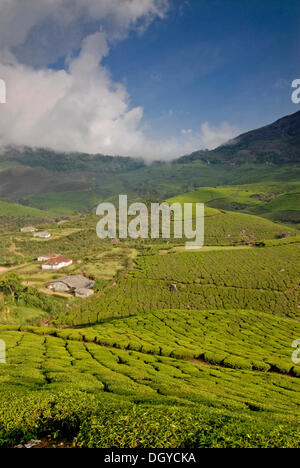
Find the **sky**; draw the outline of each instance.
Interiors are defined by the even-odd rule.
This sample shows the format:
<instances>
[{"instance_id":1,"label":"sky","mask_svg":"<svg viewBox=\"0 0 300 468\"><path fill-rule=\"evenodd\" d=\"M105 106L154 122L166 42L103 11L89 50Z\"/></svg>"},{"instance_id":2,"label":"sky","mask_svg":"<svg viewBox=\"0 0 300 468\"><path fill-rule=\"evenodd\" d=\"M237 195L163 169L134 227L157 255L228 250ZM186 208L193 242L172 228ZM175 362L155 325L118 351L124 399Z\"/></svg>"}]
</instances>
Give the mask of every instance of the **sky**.
<instances>
[{"instance_id":1,"label":"sky","mask_svg":"<svg viewBox=\"0 0 300 468\"><path fill-rule=\"evenodd\" d=\"M213 149L243 132L260 127L299 110L299 106L291 102L291 82L300 77L299 49L300 29L300 1L294 0L152 0L0 0L0 78L6 82L7 102L0 105L0 146L15 145L48 148L58 151L97 153L168 160L201 149Z\"/></svg>"}]
</instances>

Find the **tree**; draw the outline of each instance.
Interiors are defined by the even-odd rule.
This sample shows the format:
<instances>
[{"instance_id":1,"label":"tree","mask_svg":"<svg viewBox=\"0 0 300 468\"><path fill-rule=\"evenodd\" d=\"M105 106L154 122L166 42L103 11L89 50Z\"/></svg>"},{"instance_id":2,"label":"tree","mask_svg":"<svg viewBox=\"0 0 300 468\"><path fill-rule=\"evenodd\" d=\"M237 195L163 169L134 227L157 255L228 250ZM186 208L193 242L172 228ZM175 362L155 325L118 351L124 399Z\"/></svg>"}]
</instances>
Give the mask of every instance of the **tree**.
<instances>
[{"instance_id":1,"label":"tree","mask_svg":"<svg viewBox=\"0 0 300 468\"><path fill-rule=\"evenodd\" d=\"M5 278L4 276L0 282L0 290L5 294L10 294L13 302L17 299L24 290L24 288L18 275L14 273L10 273L5 276Z\"/></svg>"}]
</instances>

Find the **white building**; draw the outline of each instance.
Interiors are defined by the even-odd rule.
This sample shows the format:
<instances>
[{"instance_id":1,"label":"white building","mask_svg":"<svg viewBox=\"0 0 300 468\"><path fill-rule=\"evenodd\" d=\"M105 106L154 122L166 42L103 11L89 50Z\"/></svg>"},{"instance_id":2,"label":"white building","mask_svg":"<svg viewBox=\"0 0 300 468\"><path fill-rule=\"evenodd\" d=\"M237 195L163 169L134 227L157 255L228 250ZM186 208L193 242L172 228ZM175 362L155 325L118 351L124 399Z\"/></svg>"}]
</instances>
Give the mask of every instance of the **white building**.
<instances>
[{"instance_id":1,"label":"white building","mask_svg":"<svg viewBox=\"0 0 300 468\"><path fill-rule=\"evenodd\" d=\"M34 236L36 238L47 239L51 237L51 234L48 232L37 232L39 233L35 233Z\"/></svg>"},{"instance_id":2,"label":"white building","mask_svg":"<svg viewBox=\"0 0 300 468\"><path fill-rule=\"evenodd\" d=\"M37 231L37 229L36 228L32 226L27 226L29 227L24 227L19 230L23 233L32 233Z\"/></svg>"},{"instance_id":3,"label":"white building","mask_svg":"<svg viewBox=\"0 0 300 468\"><path fill-rule=\"evenodd\" d=\"M59 256L57 257L52 259L43 264L42 267L43 270L59 270L61 269L69 266L72 265L73 261L63 256Z\"/></svg>"},{"instance_id":4,"label":"white building","mask_svg":"<svg viewBox=\"0 0 300 468\"><path fill-rule=\"evenodd\" d=\"M61 256L60 254L52 253L54 254L49 254L43 255L37 258L38 261L41 262L46 262L52 259L54 259Z\"/></svg>"}]
</instances>

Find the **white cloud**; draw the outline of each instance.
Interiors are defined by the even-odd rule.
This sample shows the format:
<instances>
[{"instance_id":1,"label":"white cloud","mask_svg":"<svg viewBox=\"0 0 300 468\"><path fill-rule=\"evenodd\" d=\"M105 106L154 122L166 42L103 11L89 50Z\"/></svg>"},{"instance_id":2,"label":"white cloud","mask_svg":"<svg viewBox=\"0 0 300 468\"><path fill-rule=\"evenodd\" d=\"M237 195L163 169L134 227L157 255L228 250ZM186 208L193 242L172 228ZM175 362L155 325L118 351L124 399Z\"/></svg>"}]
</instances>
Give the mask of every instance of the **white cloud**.
<instances>
[{"instance_id":1,"label":"white cloud","mask_svg":"<svg viewBox=\"0 0 300 468\"><path fill-rule=\"evenodd\" d=\"M207 149L214 149L226 142L237 136L240 132L238 128L231 125L225 121L218 126L210 126L208 122L205 122L201 127L200 138L202 142L203 147Z\"/></svg>"},{"instance_id":2,"label":"white cloud","mask_svg":"<svg viewBox=\"0 0 300 468\"><path fill-rule=\"evenodd\" d=\"M72 151L137 156L150 160L157 159L170 159L197 149L215 147L236 135L237 131L225 123L217 128L204 124L199 132L185 131L177 138L162 140L147 138L144 132L143 108L131 106L129 96L124 85L113 81L108 70L102 62L115 40L124 37L131 28L142 29L155 17L164 17L168 0L38 0L23 0L0 0L0 77L7 82L7 104L0 106L0 144L5 145L10 144L46 147L60 151ZM51 60L80 47L80 54L76 56L68 55L68 70L50 70L46 65ZM98 32L86 35L82 26L82 19L97 21ZM51 41L47 35L54 25L64 31L63 40L59 33Z\"/></svg>"},{"instance_id":3,"label":"white cloud","mask_svg":"<svg viewBox=\"0 0 300 468\"><path fill-rule=\"evenodd\" d=\"M47 27L53 23L58 27L62 27L72 36L72 30L78 23L85 24L92 21L100 25L109 37L122 37L130 29L134 27L141 28L145 27L156 17L162 18L166 12L169 0L37 0L0 0L0 43L2 49L15 47L24 44L30 35L42 24L44 29L38 29L39 34L35 39L36 44L41 47L49 40ZM63 48L65 44L59 43L59 47ZM51 37L51 42L55 41L55 37Z\"/></svg>"},{"instance_id":4,"label":"white cloud","mask_svg":"<svg viewBox=\"0 0 300 468\"><path fill-rule=\"evenodd\" d=\"M125 89L122 85L113 83L107 70L98 63L109 51L104 33L97 33L83 40L81 54L76 58L69 61L69 71L36 70L28 66L17 63L6 65L0 65L0 76L3 76L8 86L7 97L7 104L0 107L1 122L1 139L5 144L12 143L21 145L42 146L64 151L79 151L130 154L142 139L142 135L137 129L143 115L142 108L129 108L129 98Z\"/></svg>"},{"instance_id":5,"label":"white cloud","mask_svg":"<svg viewBox=\"0 0 300 468\"><path fill-rule=\"evenodd\" d=\"M181 134L183 138L183 142L182 146L187 150L193 151L201 149L207 149L212 150L229 141L240 133L240 131L237 127L230 125L228 122L222 121L219 126L213 126L206 122L202 124L199 130L195 131L191 129L182 129Z\"/></svg>"}]
</instances>

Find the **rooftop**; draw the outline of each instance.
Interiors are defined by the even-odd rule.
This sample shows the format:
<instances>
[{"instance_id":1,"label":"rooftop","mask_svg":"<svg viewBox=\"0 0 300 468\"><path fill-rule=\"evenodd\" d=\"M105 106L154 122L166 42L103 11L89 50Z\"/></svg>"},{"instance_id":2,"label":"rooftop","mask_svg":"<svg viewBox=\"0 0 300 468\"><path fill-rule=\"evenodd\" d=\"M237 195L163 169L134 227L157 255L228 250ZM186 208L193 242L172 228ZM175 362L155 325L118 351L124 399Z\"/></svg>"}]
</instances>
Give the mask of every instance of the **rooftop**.
<instances>
[{"instance_id":1,"label":"rooftop","mask_svg":"<svg viewBox=\"0 0 300 468\"><path fill-rule=\"evenodd\" d=\"M29 231L33 232L37 230L35 227L31 226L24 226L26 227L22 227L20 230L22 231L20 232L25 231Z\"/></svg>"},{"instance_id":2,"label":"rooftop","mask_svg":"<svg viewBox=\"0 0 300 468\"><path fill-rule=\"evenodd\" d=\"M48 232L39 232L33 235L36 237L49 237L52 235Z\"/></svg>"},{"instance_id":3,"label":"rooftop","mask_svg":"<svg viewBox=\"0 0 300 468\"><path fill-rule=\"evenodd\" d=\"M62 263L68 263L72 261L72 260L68 258L61 255L54 258L50 258L52 259L48 261L44 264L47 265L58 265Z\"/></svg>"},{"instance_id":4,"label":"rooftop","mask_svg":"<svg viewBox=\"0 0 300 468\"><path fill-rule=\"evenodd\" d=\"M81 275L72 275L65 277L59 278L50 282L50 284L60 283L64 283L65 284L71 289L77 289L75 290L82 289L91 289L95 282Z\"/></svg>"},{"instance_id":5,"label":"rooftop","mask_svg":"<svg viewBox=\"0 0 300 468\"><path fill-rule=\"evenodd\" d=\"M76 289L75 294L78 297L87 297L92 295L93 293L94 295L94 291L90 289L84 288L79 288L81 289Z\"/></svg>"},{"instance_id":6,"label":"rooftop","mask_svg":"<svg viewBox=\"0 0 300 468\"><path fill-rule=\"evenodd\" d=\"M53 258L56 258L62 256L59 254L54 253L50 254L40 255L40 257L47 258L49 258L49 260Z\"/></svg>"}]
</instances>

